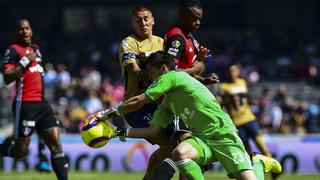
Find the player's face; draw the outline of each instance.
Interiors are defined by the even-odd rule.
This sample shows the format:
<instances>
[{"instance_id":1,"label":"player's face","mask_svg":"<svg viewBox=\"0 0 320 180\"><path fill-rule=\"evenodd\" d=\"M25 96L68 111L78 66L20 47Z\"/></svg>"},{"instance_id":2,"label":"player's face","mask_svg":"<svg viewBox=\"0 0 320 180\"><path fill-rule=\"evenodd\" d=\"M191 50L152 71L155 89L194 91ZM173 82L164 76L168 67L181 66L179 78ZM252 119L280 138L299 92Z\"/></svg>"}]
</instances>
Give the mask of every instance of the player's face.
<instances>
[{"instance_id":1,"label":"player's face","mask_svg":"<svg viewBox=\"0 0 320 180\"><path fill-rule=\"evenodd\" d=\"M153 81L158 77L164 74L165 73L164 66L163 68L159 68L152 66L147 66L147 68L149 80Z\"/></svg>"},{"instance_id":2,"label":"player's face","mask_svg":"<svg viewBox=\"0 0 320 180\"><path fill-rule=\"evenodd\" d=\"M232 79L236 79L236 78L240 77L240 70L236 65L232 65L229 70L229 72L231 76Z\"/></svg>"},{"instance_id":3,"label":"player's face","mask_svg":"<svg viewBox=\"0 0 320 180\"><path fill-rule=\"evenodd\" d=\"M154 23L154 19L151 12L149 11L140 11L133 17L132 22L133 28L135 33L142 39L146 39L152 36L152 30Z\"/></svg>"},{"instance_id":4,"label":"player's face","mask_svg":"<svg viewBox=\"0 0 320 180\"><path fill-rule=\"evenodd\" d=\"M190 32L193 32L199 28L201 23L201 20L203 16L203 10L195 7L190 7L184 14L182 18L183 18L182 22L186 29L187 30Z\"/></svg>"},{"instance_id":5,"label":"player's face","mask_svg":"<svg viewBox=\"0 0 320 180\"><path fill-rule=\"evenodd\" d=\"M32 39L33 32L29 22L25 20L21 20L18 25L16 32L16 34L18 41L26 44L30 44Z\"/></svg>"}]
</instances>

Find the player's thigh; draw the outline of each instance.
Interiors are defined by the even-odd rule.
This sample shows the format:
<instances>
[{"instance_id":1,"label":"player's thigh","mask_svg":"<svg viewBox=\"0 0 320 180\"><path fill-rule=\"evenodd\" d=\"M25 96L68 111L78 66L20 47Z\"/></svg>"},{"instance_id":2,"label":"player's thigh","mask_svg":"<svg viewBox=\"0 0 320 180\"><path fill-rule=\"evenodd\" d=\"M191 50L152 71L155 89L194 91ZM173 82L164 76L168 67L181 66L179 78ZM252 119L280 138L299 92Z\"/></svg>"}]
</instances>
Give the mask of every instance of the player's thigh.
<instances>
[{"instance_id":1,"label":"player's thigh","mask_svg":"<svg viewBox=\"0 0 320 180\"><path fill-rule=\"evenodd\" d=\"M225 135L218 139L214 140L211 146L213 152L213 156L220 162L227 171L229 175L233 175L236 173L246 170L250 170L253 168L252 167L249 155L247 153L241 140L235 132L233 133L229 133Z\"/></svg>"},{"instance_id":2,"label":"player's thigh","mask_svg":"<svg viewBox=\"0 0 320 180\"><path fill-rule=\"evenodd\" d=\"M249 122L247 126L247 134L253 139L255 139L256 136L260 135L260 128L258 123L255 119L254 121Z\"/></svg>"},{"instance_id":3,"label":"player's thigh","mask_svg":"<svg viewBox=\"0 0 320 180\"><path fill-rule=\"evenodd\" d=\"M242 126L237 126L237 128L239 132L238 134L240 138L243 142L244 144L248 144L248 141L249 137L248 137L246 125L240 125Z\"/></svg>"},{"instance_id":4,"label":"player's thigh","mask_svg":"<svg viewBox=\"0 0 320 180\"><path fill-rule=\"evenodd\" d=\"M175 150L179 150L180 147L184 149L180 149L181 153L185 152L187 157L188 158L192 159L199 164L202 165L208 164L213 162L214 161L212 152L209 146L203 141L199 138L195 136L188 136L183 142L179 144Z\"/></svg>"},{"instance_id":5,"label":"player's thigh","mask_svg":"<svg viewBox=\"0 0 320 180\"><path fill-rule=\"evenodd\" d=\"M41 108L40 113L37 115L36 130L39 135L43 134L46 131L53 128L58 128L60 127L59 122L56 118L53 110L51 106L48 102L49 101L44 100L39 104L39 108Z\"/></svg>"},{"instance_id":6,"label":"player's thigh","mask_svg":"<svg viewBox=\"0 0 320 180\"><path fill-rule=\"evenodd\" d=\"M16 101L13 103L14 123L14 137L17 138L25 138L30 137L33 133L36 126L37 119L37 115L38 115L40 110L37 102L28 102Z\"/></svg>"},{"instance_id":7,"label":"player's thigh","mask_svg":"<svg viewBox=\"0 0 320 180\"><path fill-rule=\"evenodd\" d=\"M30 137L19 137L21 138L16 138L15 140L14 149L20 151L27 152L28 150L28 149L31 139Z\"/></svg>"}]
</instances>

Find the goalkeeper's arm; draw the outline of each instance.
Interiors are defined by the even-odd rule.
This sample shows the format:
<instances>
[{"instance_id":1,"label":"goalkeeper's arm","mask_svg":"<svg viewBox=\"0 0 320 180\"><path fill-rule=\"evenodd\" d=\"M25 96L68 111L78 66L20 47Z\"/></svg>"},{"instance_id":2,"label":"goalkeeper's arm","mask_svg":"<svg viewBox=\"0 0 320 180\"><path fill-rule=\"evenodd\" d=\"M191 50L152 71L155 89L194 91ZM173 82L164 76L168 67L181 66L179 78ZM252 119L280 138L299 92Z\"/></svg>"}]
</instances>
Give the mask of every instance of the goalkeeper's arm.
<instances>
[{"instance_id":1,"label":"goalkeeper's arm","mask_svg":"<svg viewBox=\"0 0 320 180\"><path fill-rule=\"evenodd\" d=\"M122 103L118 108L118 113L121 115L136 111L143 107L146 104L148 104L152 102L152 100L145 95L145 93L138 95L131 98Z\"/></svg>"},{"instance_id":2,"label":"goalkeeper's arm","mask_svg":"<svg viewBox=\"0 0 320 180\"><path fill-rule=\"evenodd\" d=\"M143 94L138 95L131 98L122 103L118 108L110 108L99 112L94 115L100 120L107 120L110 118L116 117L138 110L146 104L150 103L153 101L149 98L143 93Z\"/></svg>"}]
</instances>

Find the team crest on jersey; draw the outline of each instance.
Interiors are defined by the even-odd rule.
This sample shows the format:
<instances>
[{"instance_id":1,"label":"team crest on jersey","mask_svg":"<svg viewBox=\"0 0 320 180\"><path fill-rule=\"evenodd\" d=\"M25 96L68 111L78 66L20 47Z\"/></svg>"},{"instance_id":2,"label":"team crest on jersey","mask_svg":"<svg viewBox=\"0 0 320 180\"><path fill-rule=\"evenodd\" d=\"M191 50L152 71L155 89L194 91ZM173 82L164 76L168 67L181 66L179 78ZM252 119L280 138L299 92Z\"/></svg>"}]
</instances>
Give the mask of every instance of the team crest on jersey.
<instances>
[{"instance_id":1,"label":"team crest on jersey","mask_svg":"<svg viewBox=\"0 0 320 180\"><path fill-rule=\"evenodd\" d=\"M178 40L174 40L176 41L173 41L171 45L172 45L172 47L176 48L176 49L180 47L181 44L180 43Z\"/></svg>"},{"instance_id":2,"label":"team crest on jersey","mask_svg":"<svg viewBox=\"0 0 320 180\"><path fill-rule=\"evenodd\" d=\"M23 131L24 136L28 136L31 132L31 129L27 127L25 127L24 126Z\"/></svg>"}]
</instances>

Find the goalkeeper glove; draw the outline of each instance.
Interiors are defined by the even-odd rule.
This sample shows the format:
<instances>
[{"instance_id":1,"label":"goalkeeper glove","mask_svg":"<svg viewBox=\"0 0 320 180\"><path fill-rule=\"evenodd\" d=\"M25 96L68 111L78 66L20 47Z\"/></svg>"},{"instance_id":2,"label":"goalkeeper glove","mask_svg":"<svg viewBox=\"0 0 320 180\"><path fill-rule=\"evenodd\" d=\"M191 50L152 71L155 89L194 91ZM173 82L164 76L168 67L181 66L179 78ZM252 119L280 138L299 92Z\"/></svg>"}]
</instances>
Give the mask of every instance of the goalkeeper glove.
<instances>
[{"instance_id":1,"label":"goalkeeper glove","mask_svg":"<svg viewBox=\"0 0 320 180\"><path fill-rule=\"evenodd\" d=\"M111 108L95 113L95 117L96 116L98 120L105 121L111 118L114 118L120 116L119 112L118 112L117 108Z\"/></svg>"},{"instance_id":2,"label":"goalkeeper glove","mask_svg":"<svg viewBox=\"0 0 320 180\"><path fill-rule=\"evenodd\" d=\"M120 137L119 138L119 140L125 142L129 131L129 128L120 128L115 126L111 123L109 122L105 122L108 123L110 125L112 132L110 136L110 138Z\"/></svg>"}]
</instances>

